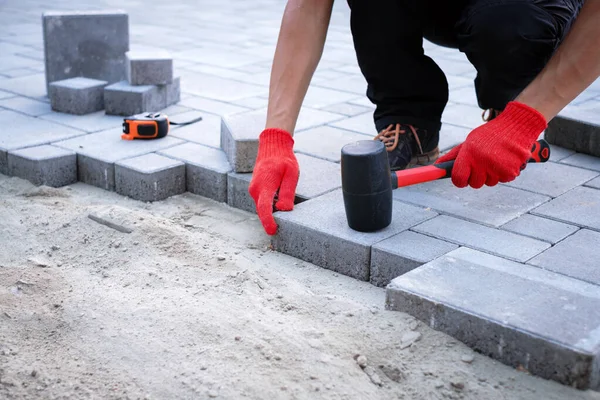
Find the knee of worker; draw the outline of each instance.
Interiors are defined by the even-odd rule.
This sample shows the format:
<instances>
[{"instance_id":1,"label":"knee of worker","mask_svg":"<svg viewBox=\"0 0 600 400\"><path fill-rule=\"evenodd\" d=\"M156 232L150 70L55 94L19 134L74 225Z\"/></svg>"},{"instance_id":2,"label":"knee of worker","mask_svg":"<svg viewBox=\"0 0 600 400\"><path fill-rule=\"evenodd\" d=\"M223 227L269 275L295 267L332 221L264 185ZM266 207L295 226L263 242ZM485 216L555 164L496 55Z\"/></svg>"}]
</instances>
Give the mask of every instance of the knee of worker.
<instances>
[{"instance_id":1,"label":"knee of worker","mask_svg":"<svg viewBox=\"0 0 600 400\"><path fill-rule=\"evenodd\" d=\"M517 2L511 1L503 2L498 0L492 4L485 2L473 2L474 6L466 10L457 26L460 50L465 53L478 69L483 65L494 65L498 67L511 67L517 70L521 68L536 68L547 61L557 46L559 33L554 20L550 14L532 1L525 0Z\"/></svg>"}]
</instances>

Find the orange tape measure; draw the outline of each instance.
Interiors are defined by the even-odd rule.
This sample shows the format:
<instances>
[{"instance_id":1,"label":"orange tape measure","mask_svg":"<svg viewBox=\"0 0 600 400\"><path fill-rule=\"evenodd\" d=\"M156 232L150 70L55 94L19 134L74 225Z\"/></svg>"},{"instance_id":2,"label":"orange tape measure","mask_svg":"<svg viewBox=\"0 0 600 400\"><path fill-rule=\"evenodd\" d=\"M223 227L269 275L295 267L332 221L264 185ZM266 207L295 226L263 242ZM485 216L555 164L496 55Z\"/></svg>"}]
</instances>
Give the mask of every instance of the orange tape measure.
<instances>
[{"instance_id":1,"label":"orange tape measure","mask_svg":"<svg viewBox=\"0 0 600 400\"><path fill-rule=\"evenodd\" d=\"M180 123L169 121L168 115L157 113L141 113L125 118L123 124L123 133L120 137L124 140L131 140L140 139L145 140L154 139L158 139L166 137L170 129L170 125L186 125L197 122L202 120L202 117L197 118L188 122Z\"/></svg>"}]
</instances>

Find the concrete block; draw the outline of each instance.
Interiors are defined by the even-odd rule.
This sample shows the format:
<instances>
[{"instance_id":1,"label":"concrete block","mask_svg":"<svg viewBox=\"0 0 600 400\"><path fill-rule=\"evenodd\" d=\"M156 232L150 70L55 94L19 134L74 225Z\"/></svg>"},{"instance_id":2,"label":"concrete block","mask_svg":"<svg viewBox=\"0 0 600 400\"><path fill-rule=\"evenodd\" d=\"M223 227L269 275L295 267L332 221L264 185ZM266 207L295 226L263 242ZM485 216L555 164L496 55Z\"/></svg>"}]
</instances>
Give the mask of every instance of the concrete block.
<instances>
[{"instance_id":1,"label":"concrete block","mask_svg":"<svg viewBox=\"0 0 600 400\"><path fill-rule=\"evenodd\" d=\"M50 143L54 141L85 135L85 132L67 127L62 125L7 110L0 110L0 126L2 126L2 130L0 134L0 173L8 175L8 151L15 150L27 147L31 147Z\"/></svg>"},{"instance_id":2,"label":"concrete block","mask_svg":"<svg viewBox=\"0 0 600 400\"><path fill-rule=\"evenodd\" d=\"M172 82L164 85L159 85L160 89L165 91L165 108L175 104L179 102L181 98L181 81L180 77L174 77Z\"/></svg>"},{"instance_id":3,"label":"concrete block","mask_svg":"<svg viewBox=\"0 0 600 400\"><path fill-rule=\"evenodd\" d=\"M184 162L186 166L186 183L187 191L205 197L221 202L227 202L227 174L232 170L223 151L221 150L193 143L185 143L165 150L159 151L158 154Z\"/></svg>"},{"instance_id":4,"label":"concrete block","mask_svg":"<svg viewBox=\"0 0 600 400\"><path fill-rule=\"evenodd\" d=\"M46 90L49 90L49 83L80 76L114 83L126 79L126 53L129 49L129 18L126 12L119 10L105 10L91 11L46 12L42 14L46 85Z\"/></svg>"},{"instance_id":5,"label":"concrete block","mask_svg":"<svg viewBox=\"0 0 600 400\"><path fill-rule=\"evenodd\" d=\"M43 145L17 150L9 151L7 156L8 168L8 175L25 179L38 186L43 185L53 187L59 187L71 184L77 181L77 157L75 152L50 145Z\"/></svg>"},{"instance_id":6,"label":"concrete block","mask_svg":"<svg viewBox=\"0 0 600 400\"><path fill-rule=\"evenodd\" d=\"M186 175L185 164L180 161L153 153L152 153L120 161L115 164L115 191L120 194L131 198L137 200L150 202L163 200L169 197L180 194L186 191Z\"/></svg>"},{"instance_id":7,"label":"concrete block","mask_svg":"<svg viewBox=\"0 0 600 400\"><path fill-rule=\"evenodd\" d=\"M52 143L56 146L72 150L78 154L78 180L85 183L111 191L115 191L115 163L120 160L131 158L166 149L184 143L182 140L168 136L162 139L129 141L121 139L122 127L89 134L80 137Z\"/></svg>"},{"instance_id":8,"label":"concrete block","mask_svg":"<svg viewBox=\"0 0 600 400\"><path fill-rule=\"evenodd\" d=\"M294 149L296 151L322 158L334 162L340 162L341 156L341 150L344 145L360 140L369 140L374 138L371 136L325 125L295 133L294 136L295 144Z\"/></svg>"},{"instance_id":9,"label":"concrete block","mask_svg":"<svg viewBox=\"0 0 600 400\"><path fill-rule=\"evenodd\" d=\"M532 214L552 219L566 223L595 230L600 230L600 190L587 187L577 187L561 196L556 198L549 202L538 207L530 212Z\"/></svg>"},{"instance_id":10,"label":"concrete block","mask_svg":"<svg viewBox=\"0 0 600 400\"><path fill-rule=\"evenodd\" d=\"M539 254L551 246L545 242L528 237L470 222L449 216L442 215L411 228L416 232L428 235L460 245L465 246L510 259L520 262L524 262Z\"/></svg>"},{"instance_id":11,"label":"concrete block","mask_svg":"<svg viewBox=\"0 0 600 400\"><path fill-rule=\"evenodd\" d=\"M559 163L549 162L541 164L528 164L527 168L513 181L505 185L530 191L552 197L557 197L578 186L583 184L599 175L600 173Z\"/></svg>"},{"instance_id":12,"label":"concrete block","mask_svg":"<svg viewBox=\"0 0 600 400\"><path fill-rule=\"evenodd\" d=\"M365 233L355 231L348 227L341 188L297 205L293 211L275 213L275 218L278 225L278 233L271 238L274 249L283 253L360 280L369 281L370 277L370 260L371 248L374 244L393 236L437 215L435 212L394 201L393 220L390 226L377 232Z\"/></svg>"},{"instance_id":13,"label":"concrete block","mask_svg":"<svg viewBox=\"0 0 600 400\"><path fill-rule=\"evenodd\" d=\"M104 92L104 105L106 114L113 115L128 116L146 112L154 112L166 108L166 93L164 89L156 85L133 86L125 81L121 81L105 87Z\"/></svg>"},{"instance_id":14,"label":"concrete block","mask_svg":"<svg viewBox=\"0 0 600 400\"><path fill-rule=\"evenodd\" d=\"M53 82L49 86L49 96L52 109L56 111L70 114L81 115L89 114L104 109L104 89L109 82L92 79L79 77Z\"/></svg>"},{"instance_id":15,"label":"concrete block","mask_svg":"<svg viewBox=\"0 0 600 400\"><path fill-rule=\"evenodd\" d=\"M222 119L221 132L221 140L220 145L233 169L236 173L252 172L254 167L258 151L258 140L260 133L265 129L266 113L251 112L225 117Z\"/></svg>"},{"instance_id":16,"label":"concrete block","mask_svg":"<svg viewBox=\"0 0 600 400\"><path fill-rule=\"evenodd\" d=\"M384 287L389 284L391 280L420 266L457 248L457 245L410 231L405 231L373 245L371 250L370 273L370 283L380 287Z\"/></svg>"},{"instance_id":17,"label":"concrete block","mask_svg":"<svg viewBox=\"0 0 600 400\"><path fill-rule=\"evenodd\" d=\"M220 145L221 135L221 117L217 115L213 115L197 111L190 111L176 116L170 119L179 122L183 122L193 120L200 116L202 117L202 120L189 125L179 126L172 126L169 135L177 138L215 148L221 149Z\"/></svg>"},{"instance_id":18,"label":"concrete block","mask_svg":"<svg viewBox=\"0 0 600 400\"><path fill-rule=\"evenodd\" d=\"M168 84L173 82L173 58L166 52L157 51L153 52L137 51L130 51L126 53L127 63L127 79L130 85L161 85Z\"/></svg>"},{"instance_id":19,"label":"concrete block","mask_svg":"<svg viewBox=\"0 0 600 400\"><path fill-rule=\"evenodd\" d=\"M582 111L574 110L565 110L551 120L545 132L545 139L551 144L582 153L595 156L600 156L600 119L597 115L597 110Z\"/></svg>"},{"instance_id":20,"label":"concrete block","mask_svg":"<svg viewBox=\"0 0 600 400\"><path fill-rule=\"evenodd\" d=\"M386 290L386 309L408 313L435 329L453 337L479 352L514 368L522 367L534 375L580 389L598 389L600 381L599 361L600 351L600 293L597 286L535 267L528 266L465 248L461 248L392 280Z\"/></svg>"},{"instance_id":21,"label":"concrete block","mask_svg":"<svg viewBox=\"0 0 600 400\"><path fill-rule=\"evenodd\" d=\"M600 247L600 233L586 229L582 229L534 258L529 263L547 270L552 271L584 281L594 284L600 285L600 270L598 267L598 250Z\"/></svg>"},{"instance_id":22,"label":"concrete block","mask_svg":"<svg viewBox=\"0 0 600 400\"><path fill-rule=\"evenodd\" d=\"M498 227L546 202L551 198L547 196L538 194L502 185L498 185L494 187L487 187L477 190L470 188L456 188L449 179L445 179L412 186L400 188L394 191L393 195L395 199L419 206L429 207L442 213L490 226Z\"/></svg>"},{"instance_id":23,"label":"concrete block","mask_svg":"<svg viewBox=\"0 0 600 400\"><path fill-rule=\"evenodd\" d=\"M51 105L45 102L19 96L15 96L10 98L0 99L0 107L6 109L16 111L31 116L36 117L52 113Z\"/></svg>"},{"instance_id":24,"label":"concrete block","mask_svg":"<svg viewBox=\"0 0 600 400\"><path fill-rule=\"evenodd\" d=\"M502 226L501 229L537 239L547 242L553 245L557 243L576 232L579 228L575 226L545 218L540 217L529 214L526 214L513 220Z\"/></svg>"},{"instance_id":25,"label":"concrete block","mask_svg":"<svg viewBox=\"0 0 600 400\"><path fill-rule=\"evenodd\" d=\"M581 153L575 153L561 160L560 163L577 167L600 172L600 157L590 155Z\"/></svg>"},{"instance_id":26,"label":"concrete block","mask_svg":"<svg viewBox=\"0 0 600 400\"><path fill-rule=\"evenodd\" d=\"M341 170L339 164L327 161L306 155L297 153L296 155L299 165L300 171L300 175L296 191L295 204L314 198L341 187ZM248 191L249 186L253 173L230 173L229 178L230 182L228 188L229 197L227 202L231 207L238 208L251 212L255 212L255 205L253 200Z\"/></svg>"}]
</instances>

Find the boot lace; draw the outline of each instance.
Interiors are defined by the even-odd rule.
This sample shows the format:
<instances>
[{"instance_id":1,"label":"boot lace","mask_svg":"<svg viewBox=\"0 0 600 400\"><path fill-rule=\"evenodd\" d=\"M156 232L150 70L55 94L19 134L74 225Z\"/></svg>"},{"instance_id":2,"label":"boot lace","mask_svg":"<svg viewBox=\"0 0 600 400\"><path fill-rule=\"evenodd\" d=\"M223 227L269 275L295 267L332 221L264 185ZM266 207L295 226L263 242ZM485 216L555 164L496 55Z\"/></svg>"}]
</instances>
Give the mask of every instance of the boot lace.
<instances>
[{"instance_id":1,"label":"boot lace","mask_svg":"<svg viewBox=\"0 0 600 400\"><path fill-rule=\"evenodd\" d=\"M385 146L387 151L390 152L396 149L398 145L399 141L400 135L410 134L415 140L419 149L419 154L423 154L423 151L420 140L415 128L412 125L390 124L387 128L381 131L374 139L382 141ZM408 127L408 132L406 128L406 127Z\"/></svg>"}]
</instances>

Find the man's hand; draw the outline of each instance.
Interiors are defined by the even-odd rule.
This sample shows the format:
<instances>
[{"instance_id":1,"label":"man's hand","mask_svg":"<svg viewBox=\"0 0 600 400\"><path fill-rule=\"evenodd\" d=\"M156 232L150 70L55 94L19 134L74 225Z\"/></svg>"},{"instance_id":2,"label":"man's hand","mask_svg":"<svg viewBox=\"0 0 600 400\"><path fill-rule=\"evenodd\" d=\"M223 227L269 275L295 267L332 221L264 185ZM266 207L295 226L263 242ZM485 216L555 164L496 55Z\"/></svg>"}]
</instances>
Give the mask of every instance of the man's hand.
<instances>
[{"instance_id":1,"label":"man's hand","mask_svg":"<svg viewBox=\"0 0 600 400\"><path fill-rule=\"evenodd\" d=\"M484 185L491 186L512 181L520 174L521 169L527 162L531 156L531 150L534 143L547 126L547 122L542 114L527 105L517 102L510 102L502 113L496 118L472 131L464 142L437 160L436 164L448 161L455 160L452 172L452 183L461 189L468 185L476 189L480 188Z\"/></svg>"},{"instance_id":2,"label":"man's hand","mask_svg":"<svg viewBox=\"0 0 600 400\"><path fill-rule=\"evenodd\" d=\"M275 206L278 211L289 211L293 209L296 189L299 178L299 166L293 150L294 141L290 133L282 129L272 128L264 130L260 135L258 153L249 188L249 193L255 202L257 213L267 234L272 235L276 234L277 226L273 214L273 206L274 198L278 191L278 200Z\"/></svg>"}]
</instances>

